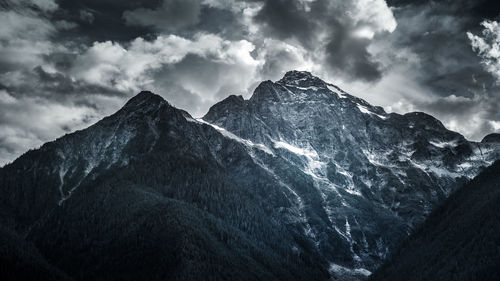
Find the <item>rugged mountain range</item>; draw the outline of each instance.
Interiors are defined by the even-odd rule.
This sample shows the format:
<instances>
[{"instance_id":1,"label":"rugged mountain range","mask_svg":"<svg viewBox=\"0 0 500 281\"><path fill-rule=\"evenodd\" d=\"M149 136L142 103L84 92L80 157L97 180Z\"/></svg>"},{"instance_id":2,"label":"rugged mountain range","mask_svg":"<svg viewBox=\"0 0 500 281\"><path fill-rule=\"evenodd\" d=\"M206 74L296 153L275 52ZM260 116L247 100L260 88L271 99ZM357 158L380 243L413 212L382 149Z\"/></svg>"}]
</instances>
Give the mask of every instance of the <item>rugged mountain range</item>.
<instances>
[{"instance_id":1,"label":"rugged mountain range","mask_svg":"<svg viewBox=\"0 0 500 281\"><path fill-rule=\"evenodd\" d=\"M311 229L307 224L304 230L316 244L318 249L331 263L331 269L345 272L355 267L360 272L373 269L384 258L395 243L410 233L411 229L420 224L433 207L457 188L460 184L476 175L481 168L490 164L498 155L498 144L491 142L476 143L468 141L460 134L447 130L438 120L424 113L388 114L380 107L375 107L308 73L292 71L275 83L268 81L261 83L248 101L234 95L213 106L203 119L219 128L223 128L251 144L254 152L264 147L273 152L254 154L255 161L295 192L298 208L306 222L312 222ZM345 259L340 261L329 254L340 251ZM299 175L304 175L310 183L304 184L296 181Z\"/></svg>"},{"instance_id":2,"label":"rugged mountain range","mask_svg":"<svg viewBox=\"0 0 500 281\"><path fill-rule=\"evenodd\" d=\"M423 225L417 229L401 247L394 251L390 259L372 275L372 280L382 280L386 281L397 280L459 280L464 281L471 280L498 280L500 273L500 161L497 161L466 185L453 194L431 213Z\"/></svg>"},{"instance_id":3,"label":"rugged mountain range","mask_svg":"<svg viewBox=\"0 0 500 281\"><path fill-rule=\"evenodd\" d=\"M233 95L212 107L203 119L194 119L187 112L174 108L159 96L149 92L141 92L116 113L88 128L62 137L24 155L0 169L0 224L5 230L1 237L26 243L28 258L7 258L5 273L30 268L35 276L47 272L77 280L314 280L362 278L379 266L391 250L425 219L431 209L500 156L500 143L487 141L479 143L469 141L459 134L448 130L436 119L424 113L390 114L306 72L290 71L278 82L266 81L259 85L249 100Z\"/></svg>"}]
</instances>

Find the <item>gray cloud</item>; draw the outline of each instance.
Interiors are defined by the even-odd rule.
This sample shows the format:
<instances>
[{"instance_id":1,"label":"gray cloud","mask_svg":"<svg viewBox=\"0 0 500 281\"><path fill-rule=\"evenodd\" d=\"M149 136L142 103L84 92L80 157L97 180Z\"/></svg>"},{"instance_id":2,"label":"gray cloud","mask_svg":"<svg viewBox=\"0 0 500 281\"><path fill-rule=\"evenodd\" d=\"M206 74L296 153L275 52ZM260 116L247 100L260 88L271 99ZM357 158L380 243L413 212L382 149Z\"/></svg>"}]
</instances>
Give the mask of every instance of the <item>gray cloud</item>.
<instances>
[{"instance_id":1,"label":"gray cloud","mask_svg":"<svg viewBox=\"0 0 500 281\"><path fill-rule=\"evenodd\" d=\"M284 39L295 37L304 44L312 44L313 42L316 29L316 23L309 17L314 15L311 11L307 11L306 6L299 1L289 0L278 0L274 1L264 1L263 6L255 16L255 20L264 23L266 31L279 38Z\"/></svg>"},{"instance_id":2,"label":"gray cloud","mask_svg":"<svg viewBox=\"0 0 500 281\"><path fill-rule=\"evenodd\" d=\"M494 1L475 1L462 0L458 1L389 1L398 8L392 10L399 26L390 34L382 34L371 43L370 50L384 67L386 72L379 83L369 90L371 96L364 96L374 103L383 99L381 103L389 109L403 113L408 110L416 110L428 112L440 119L446 126L463 134L470 139L479 140L485 135L500 128L494 126L500 119L489 111L490 104L498 104L500 90L492 73L486 70L481 63L481 58L474 52L467 34L470 30L474 34L482 33L480 23L487 17L492 15L494 10L498 11L498 4L493 4Z\"/></svg>"},{"instance_id":3,"label":"gray cloud","mask_svg":"<svg viewBox=\"0 0 500 281\"><path fill-rule=\"evenodd\" d=\"M153 29L149 27L127 25L123 17L124 11L130 11L141 8L148 9L154 9L157 5L159 1L141 0L123 0L119 1L107 0L98 1L92 0L57 0L59 8L51 14L50 18L52 22L64 20L75 23L76 27L71 30L61 32L57 36L53 38L53 42L58 42L62 44L67 44L76 45L80 44L89 45L96 41L102 41L111 40L119 42L126 42L140 36L143 37L153 35Z\"/></svg>"},{"instance_id":4,"label":"gray cloud","mask_svg":"<svg viewBox=\"0 0 500 281\"><path fill-rule=\"evenodd\" d=\"M80 19L85 22L91 24L92 24L95 18L93 13L89 10L81 10L80 13Z\"/></svg>"},{"instance_id":5,"label":"gray cloud","mask_svg":"<svg viewBox=\"0 0 500 281\"><path fill-rule=\"evenodd\" d=\"M92 84L70 77L66 73L73 65L78 49L69 49L70 44L62 44L58 42L59 32L65 32L75 26L74 22L67 21L51 20L59 7L55 1L45 0L35 1L7 1L0 11L0 165L14 159L29 148L36 147L65 133L88 125L121 105L124 94L112 88Z\"/></svg>"},{"instance_id":6,"label":"gray cloud","mask_svg":"<svg viewBox=\"0 0 500 281\"><path fill-rule=\"evenodd\" d=\"M335 33L335 39L333 39L326 45L327 54L326 58L329 63L329 68L338 71L347 71L351 78L369 81L378 81L382 76L382 67L381 63L375 60L371 54L367 50L370 44L369 39L359 38L354 38L348 35L343 34L344 30L339 30L339 32Z\"/></svg>"},{"instance_id":7,"label":"gray cloud","mask_svg":"<svg viewBox=\"0 0 500 281\"><path fill-rule=\"evenodd\" d=\"M494 21L499 12L497 1L481 0L439 1L391 0L388 7L384 0L189 0L123 0L78 0L8 0L0 5L0 165L11 160L27 149L89 124L118 109L128 97L143 89L154 90L175 105L200 117L212 104L230 94L241 94L248 98L259 81L269 79L277 80L289 69L308 70L374 103L395 111L422 110L439 117L448 127L476 140L500 127L498 87L493 71L485 66L487 49L479 38L487 38L480 24L486 19Z\"/></svg>"},{"instance_id":8,"label":"gray cloud","mask_svg":"<svg viewBox=\"0 0 500 281\"><path fill-rule=\"evenodd\" d=\"M161 5L154 9L140 8L130 11L125 11L123 14L124 19L128 25L150 26L160 30L164 30L169 31L196 24L199 20L200 10L200 0L163 0Z\"/></svg>"},{"instance_id":9,"label":"gray cloud","mask_svg":"<svg viewBox=\"0 0 500 281\"><path fill-rule=\"evenodd\" d=\"M309 51L322 54L316 60L322 60L329 71L348 79L361 79L367 81L376 81L380 79L383 71L382 66L370 52L369 48L374 35L383 32L392 32L396 26L392 13L383 1L327 1L323 0L309 1L281 0L277 1L264 1L262 9L253 18L264 26L264 31L275 38L296 40Z\"/></svg>"}]
</instances>

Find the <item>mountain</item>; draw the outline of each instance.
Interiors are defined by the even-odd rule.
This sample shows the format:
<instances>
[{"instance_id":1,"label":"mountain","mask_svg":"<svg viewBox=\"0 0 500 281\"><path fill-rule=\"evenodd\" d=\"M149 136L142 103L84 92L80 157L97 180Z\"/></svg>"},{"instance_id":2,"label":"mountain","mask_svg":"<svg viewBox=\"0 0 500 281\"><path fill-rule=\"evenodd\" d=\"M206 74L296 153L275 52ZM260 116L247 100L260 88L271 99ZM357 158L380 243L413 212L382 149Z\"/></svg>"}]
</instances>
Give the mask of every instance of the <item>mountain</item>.
<instances>
[{"instance_id":1,"label":"mountain","mask_svg":"<svg viewBox=\"0 0 500 281\"><path fill-rule=\"evenodd\" d=\"M438 120L424 113L390 114L306 72L290 71L278 82L265 81L258 86L249 101L237 96L231 96L212 107L203 119L196 119L151 92L142 92L128 101L122 109L88 128L62 137L24 155L0 169L0 226L33 248L25 259L30 266L32 255L44 260L43 264L76 280L325 280L346 280L363 278L380 265L392 250L423 222L431 209L500 156L500 144L492 142L477 143L468 141L460 134L447 130Z\"/></svg>"},{"instance_id":2,"label":"mountain","mask_svg":"<svg viewBox=\"0 0 500 281\"><path fill-rule=\"evenodd\" d=\"M372 280L410 280L497 280L500 275L500 161L496 161L493 165L482 172L470 182L453 194L431 213L423 225L393 253L389 261L373 274Z\"/></svg>"},{"instance_id":3,"label":"mountain","mask_svg":"<svg viewBox=\"0 0 500 281\"><path fill-rule=\"evenodd\" d=\"M481 141L481 143L500 143L500 133L493 133L484 137Z\"/></svg>"},{"instance_id":4,"label":"mountain","mask_svg":"<svg viewBox=\"0 0 500 281\"><path fill-rule=\"evenodd\" d=\"M148 92L143 92L130 100L121 110L90 127L45 144L39 149L28 152L12 163L0 169L1 202L0 225L34 245L48 263L76 280L325 280L329 275L322 260L308 249L308 240L301 241L300 233L280 221L292 208L286 194L274 186L272 177L253 162L244 145L221 134L210 126L194 120L185 112L173 107L160 97ZM8 276L12 267L0 267L0 276ZM38 270L31 276L36 280L48 280L39 278Z\"/></svg>"},{"instance_id":5,"label":"mountain","mask_svg":"<svg viewBox=\"0 0 500 281\"><path fill-rule=\"evenodd\" d=\"M234 95L213 106L203 119L218 128L223 128L252 145L252 150L262 146L273 153L253 154L254 160L283 184L293 189L297 208L306 223L304 231L315 244L318 251L331 264L330 269L342 273L371 271L384 259L392 248L418 226L435 206L454 191L460 184L475 176L481 168L490 164L498 155L499 144L469 142L460 134L447 130L438 120L424 113L416 112L403 115L386 113L382 108L373 106L306 72L290 71L278 82L265 81L259 85L249 101Z\"/></svg>"}]
</instances>

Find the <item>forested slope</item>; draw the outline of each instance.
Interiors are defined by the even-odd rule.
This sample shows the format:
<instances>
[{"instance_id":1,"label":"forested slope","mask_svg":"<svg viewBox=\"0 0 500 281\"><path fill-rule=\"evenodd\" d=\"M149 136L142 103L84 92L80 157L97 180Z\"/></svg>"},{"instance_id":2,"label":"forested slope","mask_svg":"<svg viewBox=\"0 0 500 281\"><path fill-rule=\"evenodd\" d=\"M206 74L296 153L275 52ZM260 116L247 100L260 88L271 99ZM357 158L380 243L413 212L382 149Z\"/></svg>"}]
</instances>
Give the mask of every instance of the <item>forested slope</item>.
<instances>
[{"instance_id":1,"label":"forested slope","mask_svg":"<svg viewBox=\"0 0 500 281\"><path fill-rule=\"evenodd\" d=\"M430 280L499 280L500 276L500 161L498 161L456 192L440 206L432 212L422 227L417 230L392 256L384 265L372 275L372 280L405 280L409 281Z\"/></svg>"}]
</instances>

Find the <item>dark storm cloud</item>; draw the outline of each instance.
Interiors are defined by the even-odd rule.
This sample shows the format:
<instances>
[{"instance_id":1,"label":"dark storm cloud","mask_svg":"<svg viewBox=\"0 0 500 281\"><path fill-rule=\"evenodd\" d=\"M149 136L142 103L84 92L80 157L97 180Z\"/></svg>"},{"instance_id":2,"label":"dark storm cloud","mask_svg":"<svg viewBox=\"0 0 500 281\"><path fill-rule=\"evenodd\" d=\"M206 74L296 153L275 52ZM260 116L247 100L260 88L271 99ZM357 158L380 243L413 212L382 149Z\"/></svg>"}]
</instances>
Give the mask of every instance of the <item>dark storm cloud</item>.
<instances>
[{"instance_id":1,"label":"dark storm cloud","mask_svg":"<svg viewBox=\"0 0 500 281\"><path fill-rule=\"evenodd\" d=\"M163 31L174 31L180 28L193 25L199 21L200 9L200 0L163 0L160 6L150 9L142 7L134 10L124 12L123 17L128 25L139 26L153 27L156 29Z\"/></svg>"},{"instance_id":2,"label":"dark storm cloud","mask_svg":"<svg viewBox=\"0 0 500 281\"><path fill-rule=\"evenodd\" d=\"M471 90L480 90L484 84L492 85L493 80L482 68L470 45L466 32L473 29L477 30L482 19L470 14L462 15L463 9L472 9L475 5L469 1L457 1L427 2L417 1L420 5L412 5L394 11L396 18L400 19L398 27L391 37L395 46L401 48L408 48L420 58L419 72L422 83L432 88L435 92L445 96L451 94L468 95Z\"/></svg>"},{"instance_id":3,"label":"dark storm cloud","mask_svg":"<svg viewBox=\"0 0 500 281\"><path fill-rule=\"evenodd\" d=\"M283 39L294 37L306 45L312 44L313 37L316 29L316 24L312 18L310 17L315 15L306 11L304 5L301 5L299 1L291 0L277 0L275 1L265 1L262 8L255 17L256 21L265 23L268 32L277 37Z\"/></svg>"},{"instance_id":4,"label":"dark storm cloud","mask_svg":"<svg viewBox=\"0 0 500 281\"><path fill-rule=\"evenodd\" d=\"M110 40L124 42L134 39L140 36L145 36L152 35L153 31L151 28L137 25L127 25L123 17L124 12L141 8L147 9L157 7L161 1L135 0L124 0L120 1L108 0L80 0L76 1L72 0L58 0L59 9L53 13L52 19L57 20L65 20L77 23L76 29L59 33L60 40L72 41L80 43L90 44L96 41L103 41Z\"/></svg>"},{"instance_id":5,"label":"dark storm cloud","mask_svg":"<svg viewBox=\"0 0 500 281\"><path fill-rule=\"evenodd\" d=\"M53 20L64 20L78 23L74 29L59 33L58 37L67 42L90 45L94 42L111 40L116 42L125 43L139 37L153 40L160 33L164 32L181 35L190 38L193 34L201 31L218 34L222 34L229 39L237 37L241 39L244 35L244 28L238 20L238 15L227 9L214 8L209 5L202 5L200 0L153 0L125 0L121 1L107 0L100 1L94 0L59 0L59 9L51 16Z\"/></svg>"},{"instance_id":6,"label":"dark storm cloud","mask_svg":"<svg viewBox=\"0 0 500 281\"><path fill-rule=\"evenodd\" d=\"M95 18L94 13L92 11L88 10L80 10L80 19L85 22L89 24L92 24Z\"/></svg>"},{"instance_id":7,"label":"dark storm cloud","mask_svg":"<svg viewBox=\"0 0 500 281\"><path fill-rule=\"evenodd\" d=\"M452 0L387 0L387 2L390 6L397 7L402 8L400 7L408 8L408 6L414 6L418 8L418 6L433 4L448 5L449 9L448 8L449 14L471 16L478 18L485 19L493 19L497 17L500 13L500 2L493 0L458 0L460 1Z\"/></svg>"},{"instance_id":8,"label":"dark storm cloud","mask_svg":"<svg viewBox=\"0 0 500 281\"><path fill-rule=\"evenodd\" d=\"M32 97L45 98L46 100L55 101L63 103L78 100L82 101L91 98L91 95L103 95L112 97L115 96L124 96L123 93L114 89L90 84L80 80L75 80L59 72L51 73L46 72L40 65L31 70L25 70L18 72L15 77L19 81L10 81L5 78L1 80L3 89L9 92L13 97L17 98L25 96Z\"/></svg>"},{"instance_id":9,"label":"dark storm cloud","mask_svg":"<svg viewBox=\"0 0 500 281\"><path fill-rule=\"evenodd\" d=\"M326 47L327 60L330 68L341 71L346 70L355 79L360 79L368 81L378 81L382 76L382 67L380 63L374 59L367 49L370 44L370 40L363 38L356 38L344 33L347 31L337 28L337 31Z\"/></svg>"},{"instance_id":10,"label":"dark storm cloud","mask_svg":"<svg viewBox=\"0 0 500 281\"><path fill-rule=\"evenodd\" d=\"M257 14L254 19L263 25L266 32L271 36L281 39L296 39L307 49L312 52L318 51L318 46L323 46L321 51L324 52L328 70L337 74L353 80L376 81L382 77L383 70L381 64L371 54L368 50L374 34L379 32L392 31L395 25L388 9L382 12L384 1L373 1L372 3L378 5L374 9L379 9L380 14L372 13L359 9L364 4L359 1L327 1L323 0L311 1L279 0L275 1L263 1L263 7Z\"/></svg>"},{"instance_id":11,"label":"dark storm cloud","mask_svg":"<svg viewBox=\"0 0 500 281\"><path fill-rule=\"evenodd\" d=\"M242 15L229 10L212 7L202 4L197 24L179 30L179 34L188 37L192 34L199 32L205 32L214 34L218 34L229 40L241 40L249 37L245 25L239 20Z\"/></svg>"}]
</instances>

